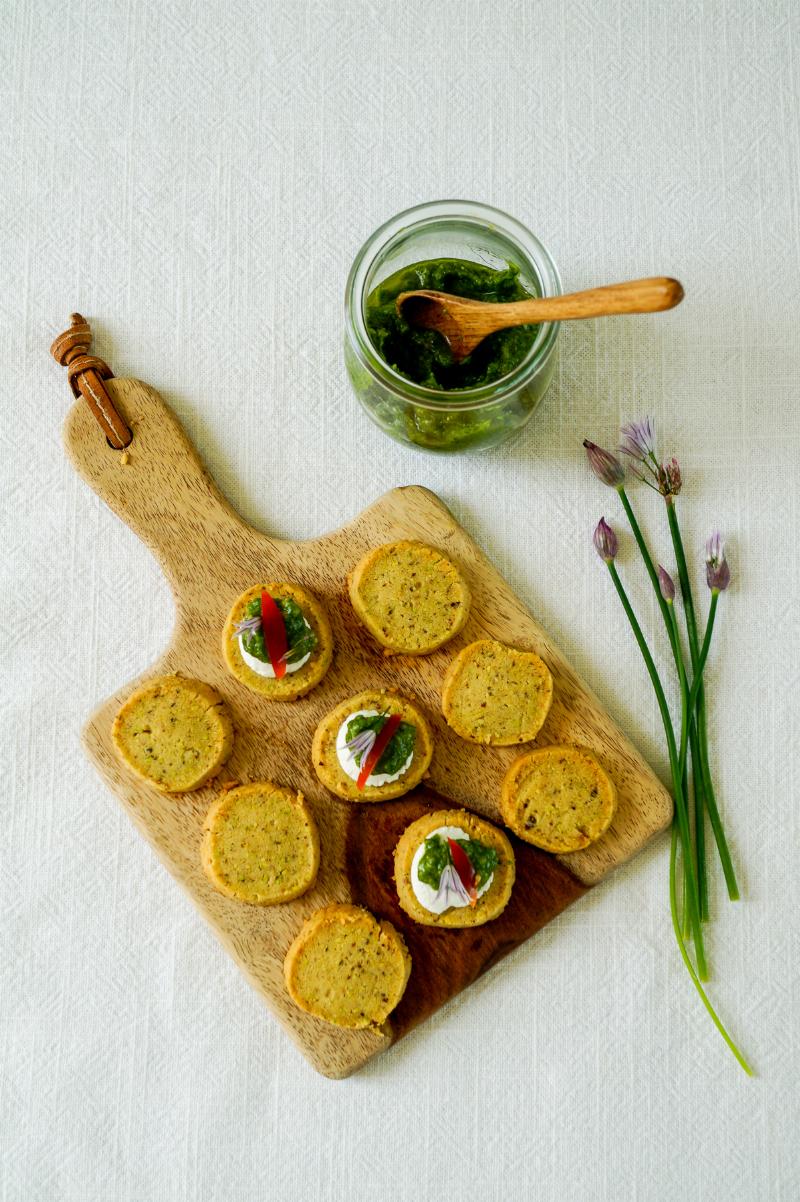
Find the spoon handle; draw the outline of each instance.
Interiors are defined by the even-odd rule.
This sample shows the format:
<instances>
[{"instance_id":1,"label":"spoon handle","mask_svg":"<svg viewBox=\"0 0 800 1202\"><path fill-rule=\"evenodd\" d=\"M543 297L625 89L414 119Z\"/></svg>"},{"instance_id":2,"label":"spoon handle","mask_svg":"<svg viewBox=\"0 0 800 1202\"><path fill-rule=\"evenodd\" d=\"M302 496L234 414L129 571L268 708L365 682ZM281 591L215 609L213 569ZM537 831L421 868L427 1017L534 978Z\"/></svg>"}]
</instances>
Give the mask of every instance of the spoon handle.
<instances>
[{"instance_id":1,"label":"spoon handle","mask_svg":"<svg viewBox=\"0 0 800 1202\"><path fill-rule=\"evenodd\" d=\"M667 277L654 277L619 283L564 295L513 302L494 306L503 326L525 324L544 321L560 321L591 318L603 316L664 311L676 306L685 295L682 286L677 280Z\"/></svg>"}]
</instances>

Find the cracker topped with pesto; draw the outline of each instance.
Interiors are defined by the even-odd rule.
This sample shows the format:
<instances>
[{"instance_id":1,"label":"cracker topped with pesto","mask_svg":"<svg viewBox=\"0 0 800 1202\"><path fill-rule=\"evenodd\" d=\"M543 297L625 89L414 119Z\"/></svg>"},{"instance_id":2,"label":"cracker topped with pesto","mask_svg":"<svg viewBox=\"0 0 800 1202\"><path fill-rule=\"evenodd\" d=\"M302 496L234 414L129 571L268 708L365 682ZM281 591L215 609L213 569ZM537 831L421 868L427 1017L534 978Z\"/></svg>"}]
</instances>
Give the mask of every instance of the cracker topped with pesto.
<instances>
[{"instance_id":1,"label":"cracker topped with pesto","mask_svg":"<svg viewBox=\"0 0 800 1202\"><path fill-rule=\"evenodd\" d=\"M319 683L330 665L333 648L331 628L324 610L316 597L298 585L286 582L272 582L254 586L236 600L225 624L222 641L223 656L230 672L250 688L272 700L293 700L306 694Z\"/></svg>"},{"instance_id":2,"label":"cracker topped with pesto","mask_svg":"<svg viewBox=\"0 0 800 1202\"><path fill-rule=\"evenodd\" d=\"M428 813L414 822L404 832L396 847L394 861L395 878L400 904L407 914L422 925L457 928L481 925L497 917L508 903L515 877L514 851L506 835L488 822L465 810Z\"/></svg>"},{"instance_id":3,"label":"cracker topped with pesto","mask_svg":"<svg viewBox=\"0 0 800 1202\"><path fill-rule=\"evenodd\" d=\"M427 772L433 752L432 734L425 717L416 704L394 692L379 690L367 690L343 702L322 719L315 733L312 745L312 759L315 771L324 785L338 796L350 801L363 802L379 801L401 796L419 784Z\"/></svg>"}]
</instances>

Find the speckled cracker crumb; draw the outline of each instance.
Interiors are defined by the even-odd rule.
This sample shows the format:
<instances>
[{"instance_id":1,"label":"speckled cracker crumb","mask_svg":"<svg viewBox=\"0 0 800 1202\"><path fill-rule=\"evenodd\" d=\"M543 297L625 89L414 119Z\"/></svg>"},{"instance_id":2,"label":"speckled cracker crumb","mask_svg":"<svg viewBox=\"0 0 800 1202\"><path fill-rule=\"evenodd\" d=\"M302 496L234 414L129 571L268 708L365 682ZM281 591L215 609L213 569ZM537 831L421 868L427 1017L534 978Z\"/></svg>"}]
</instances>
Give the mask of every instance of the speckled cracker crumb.
<instances>
[{"instance_id":1,"label":"speckled cracker crumb","mask_svg":"<svg viewBox=\"0 0 800 1202\"><path fill-rule=\"evenodd\" d=\"M522 651L491 640L478 640L465 647L453 660L443 681L442 702L444 716L451 728L462 737L474 742L501 746L521 743L535 739L549 712L553 695L553 678L545 663L534 652Z\"/></svg>"},{"instance_id":2,"label":"speckled cracker crumb","mask_svg":"<svg viewBox=\"0 0 800 1202\"><path fill-rule=\"evenodd\" d=\"M204 682L175 675L153 679L132 694L117 713L112 730L112 737L119 756L131 769L163 792L186 792L199 788L217 774L232 750L234 733L230 716L221 695Z\"/></svg>"},{"instance_id":3,"label":"speckled cracker crumb","mask_svg":"<svg viewBox=\"0 0 800 1202\"><path fill-rule=\"evenodd\" d=\"M316 823L302 795L268 782L259 782L227 790L212 806L204 822L201 859L204 869L215 888L231 898L255 905L270 905L286 902L302 895L315 883L319 865L320 851Z\"/></svg>"},{"instance_id":4,"label":"speckled cracker crumb","mask_svg":"<svg viewBox=\"0 0 800 1202\"><path fill-rule=\"evenodd\" d=\"M319 910L306 921L287 952L284 963L284 975L289 994L299 1008L337 1026L348 1028L380 1028L402 998L411 970L411 958L402 937L391 923L378 920L367 910L357 906L334 904Z\"/></svg>"},{"instance_id":5,"label":"speckled cracker crumb","mask_svg":"<svg viewBox=\"0 0 800 1202\"><path fill-rule=\"evenodd\" d=\"M437 549L420 542L405 540L381 546L368 553L359 563L348 578L350 599L357 617L388 654L426 655L434 651L461 631L467 621L470 605L469 589L459 569Z\"/></svg>"},{"instance_id":6,"label":"speckled cracker crumb","mask_svg":"<svg viewBox=\"0 0 800 1202\"><path fill-rule=\"evenodd\" d=\"M581 747L549 746L526 753L514 762L504 778L501 796L501 811L506 824L522 839L547 851L563 853L582 849L600 838L610 826L616 807L616 787L593 753Z\"/></svg>"}]
</instances>

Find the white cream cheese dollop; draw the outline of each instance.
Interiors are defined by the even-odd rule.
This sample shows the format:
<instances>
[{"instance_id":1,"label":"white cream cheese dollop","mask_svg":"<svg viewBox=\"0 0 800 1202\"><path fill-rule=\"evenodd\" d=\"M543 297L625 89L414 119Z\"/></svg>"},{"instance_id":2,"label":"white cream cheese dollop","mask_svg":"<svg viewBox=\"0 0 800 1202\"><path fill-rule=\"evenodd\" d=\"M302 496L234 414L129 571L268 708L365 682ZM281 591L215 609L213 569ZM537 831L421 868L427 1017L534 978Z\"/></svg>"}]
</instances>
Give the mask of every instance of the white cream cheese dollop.
<instances>
[{"instance_id":1,"label":"white cream cheese dollop","mask_svg":"<svg viewBox=\"0 0 800 1202\"><path fill-rule=\"evenodd\" d=\"M416 899L428 911L435 914L441 914L446 910L452 908L464 908L469 904L459 893L452 889L446 888L440 891L419 879L419 865L425 849L424 839L413 856L411 867L411 886ZM469 835L461 828L450 826L443 826L430 833L426 838L431 838L435 835L456 841L463 841L469 839ZM491 886L494 876L492 872L487 881L478 888L477 897L483 896Z\"/></svg>"},{"instance_id":2,"label":"white cream cheese dollop","mask_svg":"<svg viewBox=\"0 0 800 1202\"><path fill-rule=\"evenodd\" d=\"M349 715L341 725L337 734L336 745L337 758L342 769L350 779L357 781L360 771L360 767L356 762L352 753L346 746L348 725L355 717L362 716L368 717L379 716L379 711L371 709L357 711ZM414 757L414 748L411 752L406 761L397 772L392 774L380 773L372 773L366 782L369 787L377 787L397 781L409 769Z\"/></svg>"},{"instance_id":3,"label":"white cream cheese dollop","mask_svg":"<svg viewBox=\"0 0 800 1202\"><path fill-rule=\"evenodd\" d=\"M238 639L240 654L245 664L259 676L275 679L275 672L271 663L263 661L249 653L244 646L244 636L240 635ZM312 651L310 651L295 663L287 662L287 674L291 674L300 670L310 659ZM303 619L305 630L310 632L311 628L305 617Z\"/></svg>"}]
</instances>

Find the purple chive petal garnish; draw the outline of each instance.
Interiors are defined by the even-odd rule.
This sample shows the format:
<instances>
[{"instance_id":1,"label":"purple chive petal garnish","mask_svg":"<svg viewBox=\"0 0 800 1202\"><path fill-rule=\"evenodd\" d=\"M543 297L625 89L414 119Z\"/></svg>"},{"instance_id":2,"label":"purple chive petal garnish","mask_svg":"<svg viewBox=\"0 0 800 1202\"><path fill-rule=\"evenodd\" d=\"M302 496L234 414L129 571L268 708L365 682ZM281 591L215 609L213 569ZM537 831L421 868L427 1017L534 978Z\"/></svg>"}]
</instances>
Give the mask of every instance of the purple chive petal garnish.
<instances>
[{"instance_id":1,"label":"purple chive petal garnish","mask_svg":"<svg viewBox=\"0 0 800 1202\"><path fill-rule=\"evenodd\" d=\"M654 444L655 436L653 419L648 416L622 426L620 433L621 439L620 450L630 457L643 463L654 456Z\"/></svg>"},{"instance_id":2,"label":"purple chive petal garnish","mask_svg":"<svg viewBox=\"0 0 800 1202\"><path fill-rule=\"evenodd\" d=\"M363 763L363 757L371 752L377 735L377 731L370 729L365 729L352 738L346 741L344 745L354 759L356 755L361 755Z\"/></svg>"},{"instance_id":3,"label":"purple chive petal garnish","mask_svg":"<svg viewBox=\"0 0 800 1202\"><path fill-rule=\"evenodd\" d=\"M460 903L465 906L470 904L469 895L461 879L452 864L448 864L443 870L436 893L436 902L443 901L450 906Z\"/></svg>"},{"instance_id":4,"label":"purple chive petal garnish","mask_svg":"<svg viewBox=\"0 0 800 1202\"><path fill-rule=\"evenodd\" d=\"M616 557L618 549L618 540L614 531L602 516L594 532L593 541L598 554L607 564Z\"/></svg>"},{"instance_id":5,"label":"purple chive petal garnish","mask_svg":"<svg viewBox=\"0 0 800 1202\"><path fill-rule=\"evenodd\" d=\"M730 582L730 570L725 555L724 543L718 530L708 540L706 544L706 578L709 589L721 592L727 588Z\"/></svg>"},{"instance_id":6,"label":"purple chive petal garnish","mask_svg":"<svg viewBox=\"0 0 800 1202\"><path fill-rule=\"evenodd\" d=\"M673 579L663 566L658 565L658 576L660 591L663 598L667 603L673 603L675 596L675 585Z\"/></svg>"},{"instance_id":7,"label":"purple chive petal garnish","mask_svg":"<svg viewBox=\"0 0 800 1202\"><path fill-rule=\"evenodd\" d=\"M586 451L590 467L596 476L606 485L617 488L624 482L625 470L621 462L615 455L587 439L582 443Z\"/></svg>"},{"instance_id":8,"label":"purple chive petal garnish","mask_svg":"<svg viewBox=\"0 0 800 1202\"><path fill-rule=\"evenodd\" d=\"M244 634L254 634L260 632L261 628L261 619L259 615L235 622L235 628L232 637L238 637Z\"/></svg>"}]
</instances>

